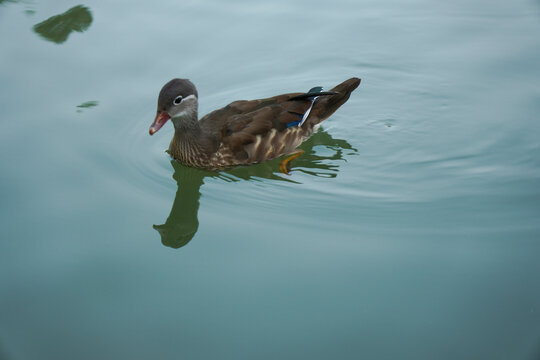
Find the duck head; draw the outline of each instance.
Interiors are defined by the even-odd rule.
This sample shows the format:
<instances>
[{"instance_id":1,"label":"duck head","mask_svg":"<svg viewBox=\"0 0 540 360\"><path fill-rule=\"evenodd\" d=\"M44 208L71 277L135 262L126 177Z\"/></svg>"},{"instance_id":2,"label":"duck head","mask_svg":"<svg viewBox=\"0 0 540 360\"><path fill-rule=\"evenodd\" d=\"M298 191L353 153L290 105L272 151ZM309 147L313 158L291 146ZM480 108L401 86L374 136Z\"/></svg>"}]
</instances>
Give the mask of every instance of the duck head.
<instances>
[{"instance_id":1,"label":"duck head","mask_svg":"<svg viewBox=\"0 0 540 360\"><path fill-rule=\"evenodd\" d=\"M150 136L156 132L170 119L174 124L176 129L182 123L183 119L193 119L197 120L198 100L198 94L196 89L192 82L187 79L180 79L176 78L164 85L159 94L157 112L155 119L149 130Z\"/></svg>"}]
</instances>

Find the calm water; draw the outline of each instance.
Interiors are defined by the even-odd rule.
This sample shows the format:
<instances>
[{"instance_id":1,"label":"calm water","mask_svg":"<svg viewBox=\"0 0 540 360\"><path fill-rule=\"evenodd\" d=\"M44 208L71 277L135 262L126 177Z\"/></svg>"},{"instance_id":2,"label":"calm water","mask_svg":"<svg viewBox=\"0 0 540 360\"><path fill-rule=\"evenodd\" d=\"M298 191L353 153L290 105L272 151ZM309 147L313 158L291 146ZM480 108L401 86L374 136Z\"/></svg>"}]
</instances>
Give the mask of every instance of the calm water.
<instances>
[{"instance_id":1,"label":"calm water","mask_svg":"<svg viewBox=\"0 0 540 360\"><path fill-rule=\"evenodd\" d=\"M486 0L441 2L431 1L217 1L117 2L5 1L0 1L0 200L0 359L536 359L540 358L540 2ZM201 115L235 100L265 97L321 85L328 88L353 75L364 79L349 101L302 147L307 154L294 162L291 176L279 174L277 161L218 174L198 171L172 163L165 152L174 130L169 123L153 137L147 136L161 86L172 77L188 77L199 87Z\"/></svg>"}]
</instances>

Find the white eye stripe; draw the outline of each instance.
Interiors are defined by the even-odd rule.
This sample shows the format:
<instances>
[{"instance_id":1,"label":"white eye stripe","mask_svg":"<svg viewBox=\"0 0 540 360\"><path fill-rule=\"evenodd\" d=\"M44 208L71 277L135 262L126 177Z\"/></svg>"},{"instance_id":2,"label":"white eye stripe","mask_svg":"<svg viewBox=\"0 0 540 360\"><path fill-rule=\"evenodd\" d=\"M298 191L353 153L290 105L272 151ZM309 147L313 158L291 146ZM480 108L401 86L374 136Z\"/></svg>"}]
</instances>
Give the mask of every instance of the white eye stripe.
<instances>
[{"instance_id":1,"label":"white eye stripe","mask_svg":"<svg viewBox=\"0 0 540 360\"><path fill-rule=\"evenodd\" d=\"M182 96L178 96L173 100L173 104L175 105L179 105L182 101L195 98L195 96L194 95L190 95L184 98Z\"/></svg>"}]
</instances>

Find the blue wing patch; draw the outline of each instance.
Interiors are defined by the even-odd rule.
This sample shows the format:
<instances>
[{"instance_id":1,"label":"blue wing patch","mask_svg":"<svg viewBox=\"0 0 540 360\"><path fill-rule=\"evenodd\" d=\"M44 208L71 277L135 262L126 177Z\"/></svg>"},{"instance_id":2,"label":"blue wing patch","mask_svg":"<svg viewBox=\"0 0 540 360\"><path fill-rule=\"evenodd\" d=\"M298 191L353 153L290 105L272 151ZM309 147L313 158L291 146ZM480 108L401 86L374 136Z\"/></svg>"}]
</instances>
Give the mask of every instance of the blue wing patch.
<instances>
[{"instance_id":1,"label":"blue wing patch","mask_svg":"<svg viewBox=\"0 0 540 360\"><path fill-rule=\"evenodd\" d=\"M301 114L290 112L294 115L298 117L300 121L291 122L287 124L287 128L295 126L302 126L305 121L309 115L315 101L319 96L330 95L334 95L338 93L334 92L322 92L323 88L319 86L312 88L306 93L292 97L287 101L303 100L307 100L311 101L311 105L304 114Z\"/></svg>"},{"instance_id":2,"label":"blue wing patch","mask_svg":"<svg viewBox=\"0 0 540 360\"><path fill-rule=\"evenodd\" d=\"M287 128L294 127L299 125L301 121L296 121L288 123L287 124Z\"/></svg>"},{"instance_id":3,"label":"blue wing patch","mask_svg":"<svg viewBox=\"0 0 540 360\"><path fill-rule=\"evenodd\" d=\"M295 116L300 120L296 121L293 121L286 124L287 128L298 126L301 122L303 117L303 114L298 113L289 111L289 113Z\"/></svg>"}]
</instances>

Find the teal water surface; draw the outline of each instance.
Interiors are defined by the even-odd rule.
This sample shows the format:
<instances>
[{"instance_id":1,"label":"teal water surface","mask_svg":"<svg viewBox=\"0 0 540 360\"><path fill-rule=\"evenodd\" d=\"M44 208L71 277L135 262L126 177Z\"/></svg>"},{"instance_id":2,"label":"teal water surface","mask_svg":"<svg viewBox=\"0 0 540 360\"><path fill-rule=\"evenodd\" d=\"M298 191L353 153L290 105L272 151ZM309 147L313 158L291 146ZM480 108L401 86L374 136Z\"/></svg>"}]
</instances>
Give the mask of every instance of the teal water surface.
<instances>
[{"instance_id":1,"label":"teal water surface","mask_svg":"<svg viewBox=\"0 0 540 360\"><path fill-rule=\"evenodd\" d=\"M538 359L540 355L540 33L540 2L536 1L351 1L194 1L132 2L6 1L0 1L0 201L0 359ZM148 135L161 85L176 76L192 79L199 91L201 115L239 99L254 99L321 86L329 88L354 75L363 81L347 102L302 147L306 155L294 161L290 176L278 172L278 160L220 173L203 172L174 163L165 152L174 131L170 123L152 137Z\"/></svg>"}]
</instances>

